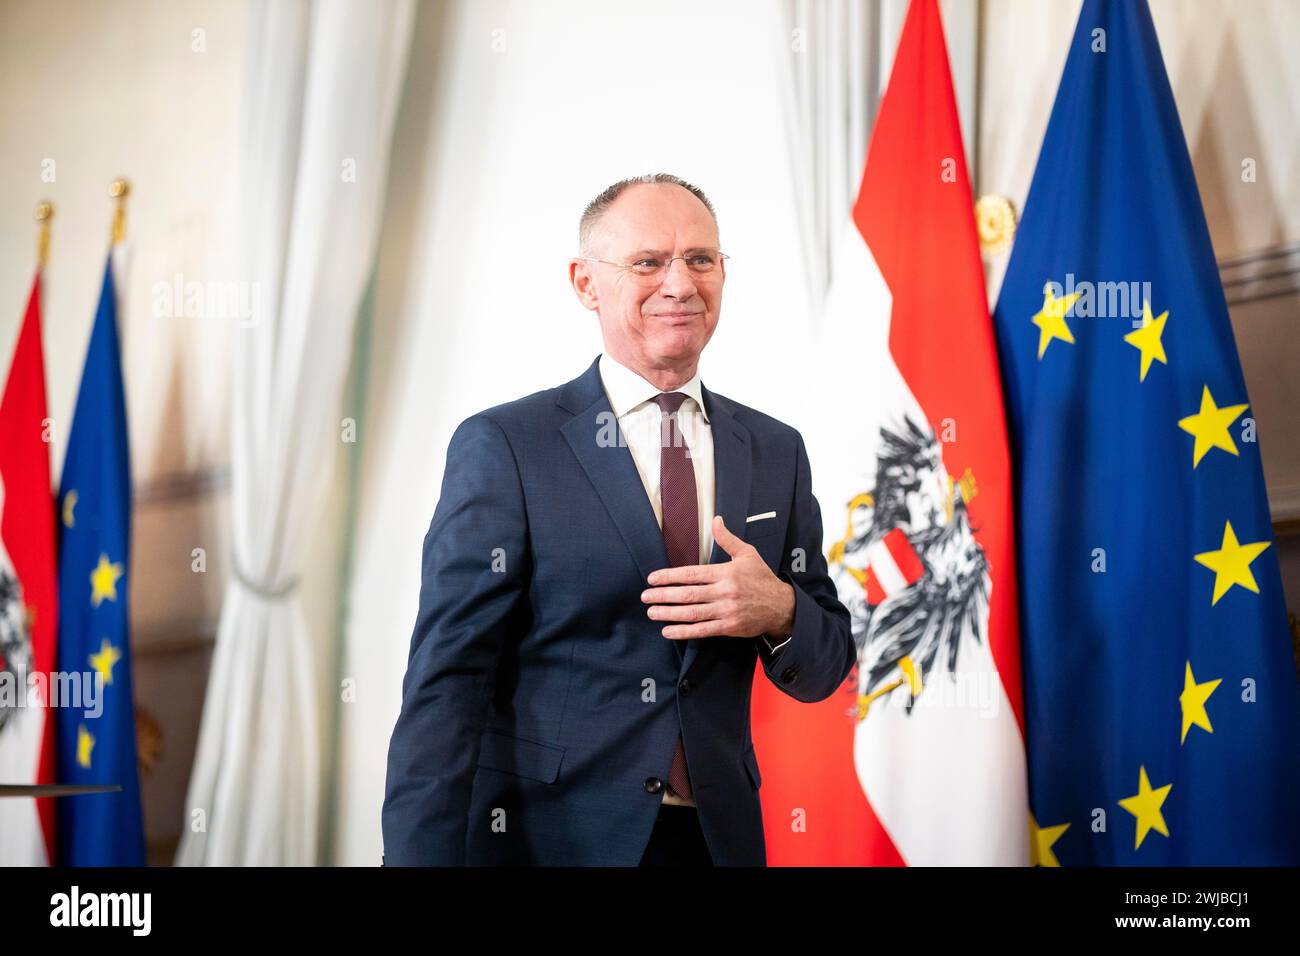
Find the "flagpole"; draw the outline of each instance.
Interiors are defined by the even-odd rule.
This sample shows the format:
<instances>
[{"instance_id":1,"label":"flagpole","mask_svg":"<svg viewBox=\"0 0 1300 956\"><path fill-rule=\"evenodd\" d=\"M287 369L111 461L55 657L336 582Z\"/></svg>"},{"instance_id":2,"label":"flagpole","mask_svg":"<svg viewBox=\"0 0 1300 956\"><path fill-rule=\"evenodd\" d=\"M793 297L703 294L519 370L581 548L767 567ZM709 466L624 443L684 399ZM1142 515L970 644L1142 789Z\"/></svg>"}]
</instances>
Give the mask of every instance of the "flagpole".
<instances>
[{"instance_id":1,"label":"flagpole","mask_svg":"<svg viewBox=\"0 0 1300 956\"><path fill-rule=\"evenodd\" d=\"M111 240L114 245L119 244L125 240L126 232L126 199L130 192L129 181L122 176L112 181L109 188L109 194L115 201L115 209L112 224Z\"/></svg>"},{"instance_id":2,"label":"flagpole","mask_svg":"<svg viewBox=\"0 0 1300 956\"><path fill-rule=\"evenodd\" d=\"M52 201L44 200L35 205L34 218L39 224L37 246L37 269L43 271L47 263L50 237L50 222L54 214L54 207Z\"/></svg>"}]
</instances>

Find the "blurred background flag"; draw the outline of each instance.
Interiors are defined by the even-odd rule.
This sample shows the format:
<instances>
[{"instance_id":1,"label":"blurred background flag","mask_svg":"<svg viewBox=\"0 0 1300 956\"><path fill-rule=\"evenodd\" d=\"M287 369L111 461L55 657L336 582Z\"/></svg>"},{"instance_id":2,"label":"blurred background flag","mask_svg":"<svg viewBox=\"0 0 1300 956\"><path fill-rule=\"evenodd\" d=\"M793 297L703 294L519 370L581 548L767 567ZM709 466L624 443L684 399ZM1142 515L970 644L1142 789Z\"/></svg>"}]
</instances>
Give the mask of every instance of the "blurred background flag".
<instances>
[{"instance_id":1,"label":"blurred background flag","mask_svg":"<svg viewBox=\"0 0 1300 956\"><path fill-rule=\"evenodd\" d=\"M753 692L754 737L766 775L761 792L770 865L1022 865L1027 864L1025 754L1021 729L1010 467L997 357L978 246L970 185L942 23L936 0L912 0L872 135L857 200L847 213L819 336L814 424L809 433L815 492L823 510L830 573L851 616L859 663L846 686L823 703L799 704L759 679Z\"/></svg>"},{"instance_id":2,"label":"blurred background flag","mask_svg":"<svg viewBox=\"0 0 1300 956\"><path fill-rule=\"evenodd\" d=\"M127 608L132 496L126 411L121 370L113 260L110 253L78 393L60 487L59 619L58 670L102 677L96 700L58 708L59 783L122 785L121 792L67 797L59 799L59 862L64 865L144 865L145 857L138 775Z\"/></svg>"},{"instance_id":3,"label":"blurred background flag","mask_svg":"<svg viewBox=\"0 0 1300 956\"><path fill-rule=\"evenodd\" d=\"M1019 482L1017 525L1022 581L1022 632L1034 859L1043 865L1294 865L1300 862L1300 703L1254 423L1206 222L1154 27L1145 0L1086 0L1078 22L995 313Z\"/></svg>"},{"instance_id":4,"label":"blurred background flag","mask_svg":"<svg viewBox=\"0 0 1300 956\"><path fill-rule=\"evenodd\" d=\"M17 339L0 407L0 577L0 674L16 694L24 695L21 707L16 697L0 703L0 783L54 783L52 709L31 707L26 697L29 674L42 674L45 680L35 686L46 688L55 653L56 623L55 534L41 322L41 269L38 265ZM53 857L54 801L47 799L0 799L0 865L47 865ZM41 247L44 251L46 231L43 223Z\"/></svg>"}]
</instances>

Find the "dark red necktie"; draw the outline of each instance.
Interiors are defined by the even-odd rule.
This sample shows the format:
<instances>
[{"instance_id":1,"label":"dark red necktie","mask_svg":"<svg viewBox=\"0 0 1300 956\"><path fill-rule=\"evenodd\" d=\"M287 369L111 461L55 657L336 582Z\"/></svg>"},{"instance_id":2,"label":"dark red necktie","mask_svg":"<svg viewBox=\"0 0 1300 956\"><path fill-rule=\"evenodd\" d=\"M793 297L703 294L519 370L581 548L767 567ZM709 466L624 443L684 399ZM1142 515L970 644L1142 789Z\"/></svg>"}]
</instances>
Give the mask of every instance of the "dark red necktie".
<instances>
[{"instance_id":1,"label":"dark red necktie","mask_svg":"<svg viewBox=\"0 0 1300 956\"><path fill-rule=\"evenodd\" d=\"M661 435L660 489L663 533L669 565L674 567L699 564L699 533L697 495L694 468L678 422L678 412L687 395L675 392L658 394L654 400L662 412ZM691 792L682 739L679 734L677 747L669 774L668 791L682 797L691 797Z\"/></svg>"}]
</instances>

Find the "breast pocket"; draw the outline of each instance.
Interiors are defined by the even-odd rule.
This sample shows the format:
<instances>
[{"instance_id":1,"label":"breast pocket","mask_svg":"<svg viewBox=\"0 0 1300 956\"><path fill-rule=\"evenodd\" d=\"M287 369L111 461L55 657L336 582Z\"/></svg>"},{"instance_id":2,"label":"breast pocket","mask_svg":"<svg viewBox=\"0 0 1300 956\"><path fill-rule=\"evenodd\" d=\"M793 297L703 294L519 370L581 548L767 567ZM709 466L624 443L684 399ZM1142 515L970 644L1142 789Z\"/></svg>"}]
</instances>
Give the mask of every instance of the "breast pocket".
<instances>
[{"instance_id":1,"label":"breast pocket","mask_svg":"<svg viewBox=\"0 0 1300 956\"><path fill-rule=\"evenodd\" d=\"M537 742L493 731L485 731L481 739L478 766L547 783L553 783L557 779L565 748Z\"/></svg>"},{"instance_id":2,"label":"breast pocket","mask_svg":"<svg viewBox=\"0 0 1300 956\"><path fill-rule=\"evenodd\" d=\"M778 532L782 526L779 515L775 512L763 512L746 519L744 538L747 542L752 542L758 539L767 537Z\"/></svg>"}]
</instances>

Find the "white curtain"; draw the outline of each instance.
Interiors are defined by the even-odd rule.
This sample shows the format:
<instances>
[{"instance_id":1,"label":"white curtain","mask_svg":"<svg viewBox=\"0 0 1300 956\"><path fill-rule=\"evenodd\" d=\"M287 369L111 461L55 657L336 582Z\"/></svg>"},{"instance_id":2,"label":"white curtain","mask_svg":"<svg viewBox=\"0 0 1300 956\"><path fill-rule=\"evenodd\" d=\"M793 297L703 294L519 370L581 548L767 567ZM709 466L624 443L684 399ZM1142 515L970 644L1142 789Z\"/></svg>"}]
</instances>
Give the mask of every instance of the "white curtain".
<instances>
[{"instance_id":1,"label":"white curtain","mask_svg":"<svg viewBox=\"0 0 1300 956\"><path fill-rule=\"evenodd\" d=\"M835 244L859 186L870 130L886 76L880 62L888 59L901 22L897 14L906 4L890 0L781 0L780 7L790 45L790 69L782 105L798 206L810 305L814 315L820 313L830 280Z\"/></svg>"},{"instance_id":2,"label":"white curtain","mask_svg":"<svg viewBox=\"0 0 1300 956\"><path fill-rule=\"evenodd\" d=\"M255 319L236 331L232 419L232 577L226 589L177 861L179 865L310 865L318 862L324 718L335 691L326 687L332 634L308 633L296 589L306 559L304 543L320 508L321 477L340 441L340 402L348 369L355 319L373 263L394 121L405 71L413 13L412 0L280 0L250 4L239 183L240 278L253 284Z\"/></svg>"}]
</instances>

